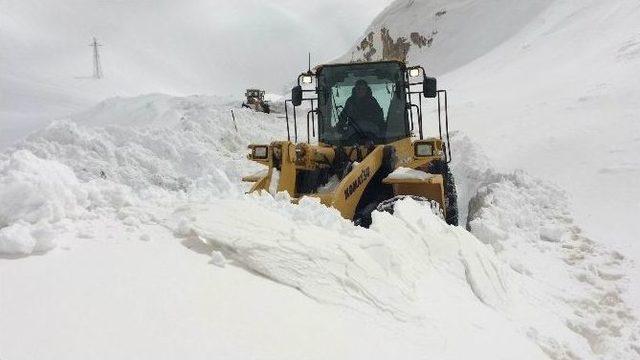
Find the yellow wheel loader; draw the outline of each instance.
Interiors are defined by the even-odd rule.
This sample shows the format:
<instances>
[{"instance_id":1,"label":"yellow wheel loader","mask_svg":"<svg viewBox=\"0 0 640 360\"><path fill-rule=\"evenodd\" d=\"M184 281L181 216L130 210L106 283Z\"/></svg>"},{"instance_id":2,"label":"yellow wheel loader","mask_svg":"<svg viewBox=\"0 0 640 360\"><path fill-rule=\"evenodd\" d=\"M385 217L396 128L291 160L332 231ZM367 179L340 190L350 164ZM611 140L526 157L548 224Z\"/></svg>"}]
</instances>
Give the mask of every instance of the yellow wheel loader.
<instances>
[{"instance_id":1,"label":"yellow wheel loader","mask_svg":"<svg viewBox=\"0 0 640 360\"><path fill-rule=\"evenodd\" d=\"M258 112L270 113L271 111L269 103L265 99L265 91L258 89L247 89L245 93L246 101L242 103L242 107L246 107Z\"/></svg>"},{"instance_id":2,"label":"yellow wheel loader","mask_svg":"<svg viewBox=\"0 0 640 360\"><path fill-rule=\"evenodd\" d=\"M300 75L289 99L285 101L287 141L275 141L270 144L250 144L248 158L268 167L266 171L244 177L243 181L252 182L251 191L288 192L294 202L305 196L318 197L323 204L336 208L343 217L365 227L370 225L372 212L376 210L392 212L394 203L407 196L430 203L432 209L450 224L457 225L457 199L454 180L448 165L451 160L446 90L438 90L436 79L426 76L422 66L408 67L400 61L382 61L378 62L321 65ZM438 137L423 137L422 97L437 99ZM298 108L306 110L306 141L298 141ZM293 142L292 140L288 107L290 103L293 107ZM317 142L312 143L317 131Z\"/></svg>"}]
</instances>

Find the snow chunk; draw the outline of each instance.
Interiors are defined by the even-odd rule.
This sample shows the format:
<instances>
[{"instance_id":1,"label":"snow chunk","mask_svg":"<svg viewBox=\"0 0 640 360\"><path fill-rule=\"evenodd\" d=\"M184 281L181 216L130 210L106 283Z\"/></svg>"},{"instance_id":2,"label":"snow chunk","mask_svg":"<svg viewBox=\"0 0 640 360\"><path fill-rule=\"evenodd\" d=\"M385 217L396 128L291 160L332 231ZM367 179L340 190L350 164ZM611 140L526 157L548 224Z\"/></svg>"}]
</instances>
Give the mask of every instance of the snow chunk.
<instances>
[{"instance_id":1,"label":"snow chunk","mask_svg":"<svg viewBox=\"0 0 640 360\"><path fill-rule=\"evenodd\" d=\"M46 224L57 222L66 217L75 217L83 212L88 203L88 194L69 167L57 162L39 158L28 151L22 150L12 153L8 160L0 163L0 253L12 255L25 255L35 252L46 251L54 247L54 237L53 232L49 231Z\"/></svg>"},{"instance_id":2,"label":"snow chunk","mask_svg":"<svg viewBox=\"0 0 640 360\"><path fill-rule=\"evenodd\" d=\"M327 182L327 183L317 188L319 189L316 191L320 194L329 193L333 191L337 188L340 183L340 179L336 175L332 175Z\"/></svg>"},{"instance_id":3,"label":"snow chunk","mask_svg":"<svg viewBox=\"0 0 640 360\"><path fill-rule=\"evenodd\" d=\"M65 217L77 215L88 202L88 194L82 187L71 169L59 162L38 158L30 152L22 150L12 154L8 161L0 164L0 227L10 225L20 220L30 223L35 223L39 221L57 221Z\"/></svg>"},{"instance_id":4,"label":"snow chunk","mask_svg":"<svg viewBox=\"0 0 640 360\"><path fill-rule=\"evenodd\" d=\"M53 241L54 235L47 225L41 224L34 226L23 221L19 221L9 226L0 229L0 254L19 256L27 255L33 253L40 253L45 252L55 247Z\"/></svg>"},{"instance_id":5,"label":"snow chunk","mask_svg":"<svg viewBox=\"0 0 640 360\"><path fill-rule=\"evenodd\" d=\"M222 252L215 250L211 252L211 258L210 262L216 266L224 268L226 265L226 259L223 254Z\"/></svg>"},{"instance_id":6,"label":"snow chunk","mask_svg":"<svg viewBox=\"0 0 640 360\"><path fill-rule=\"evenodd\" d=\"M280 176L280 172L276 169L272 169L272 173L268 190L270 194L275 195L276 195L279 183Z\"/></svg>"},{"instance_id":7,"label":"snow chunk","mask_svg":"<svg viewBox=\"0 0 640 360\"><path fill-rule=\"evenodd\" d=\"M400 167L396 169L386 177L389 179L392 180L422 180L424 181L434 177L435 175L418 170L404 167Z\"/></svg>"},{"instance_id":8,"label":"snow chunk","mask_svg":"<svg viewBox=\"0 0 640 360\"><path fill-rule=\"evenodd\" d=\"M372 229L363 229L342 218L338 212L319 203L318 199L304 197L297 206L285 198L280 199L269 196L247 196L243 201L227 200L182 208L175 215L180 220L176 233L196 235L238 264L281 283L291 286L320 301L354 308L363 309L362 304L402 320L419 319L423 317L423 302L433 298L433 284L422 284L424 276L429 273L448 278L454 277L449 288L438 289L438 294L460 291L469 294L472 301L498 308L509 302L509 270L499 264L491 250L461 228L449 226L436 216L424 205L409 198L398 203L394 215L374 212ZM191 226L186 226L185 219L191 219Z\"/></svg>"}]
</instances>

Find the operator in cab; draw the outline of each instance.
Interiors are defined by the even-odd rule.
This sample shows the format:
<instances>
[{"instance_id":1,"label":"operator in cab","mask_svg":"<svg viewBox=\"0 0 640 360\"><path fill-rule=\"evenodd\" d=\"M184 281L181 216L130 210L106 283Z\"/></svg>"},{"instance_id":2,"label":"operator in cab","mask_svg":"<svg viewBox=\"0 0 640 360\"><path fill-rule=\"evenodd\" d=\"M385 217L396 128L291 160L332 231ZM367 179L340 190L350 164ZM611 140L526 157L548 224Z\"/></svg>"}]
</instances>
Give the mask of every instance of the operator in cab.
<instances>
[{"instance_id":1,"label":"operator in cab","mask_svg":"<svg viewBox=\"0 0 640 360\"><path fill-rule=\"evenodd\" d=\"M377 136L382 133L385 125L383 111L377 100L373 97L371 88L364 79L357 80L352 90L352 95L348 98L342 111L339 116L339 121L336 128L343 129L349 128L362 137L374 141Z\"/></svg>"}]
</instances>

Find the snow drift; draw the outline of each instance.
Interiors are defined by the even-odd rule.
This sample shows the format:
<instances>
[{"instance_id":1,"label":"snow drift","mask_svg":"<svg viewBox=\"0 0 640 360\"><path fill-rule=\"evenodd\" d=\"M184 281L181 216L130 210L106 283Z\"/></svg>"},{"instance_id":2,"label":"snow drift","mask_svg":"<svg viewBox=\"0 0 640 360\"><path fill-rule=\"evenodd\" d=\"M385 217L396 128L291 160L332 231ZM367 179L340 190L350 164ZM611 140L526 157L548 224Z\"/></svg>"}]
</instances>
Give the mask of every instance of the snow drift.
<instances>
[{"instance_id":1,"label":"snow drift","mask_svg":"<svg viewBox=\"0 0 640 360\"><path fill-rule=\"evenodd\" d=\"M372 229L360 228L343 219L337 211L331 210L311 199L303 200L299 206L291 205L287 197L280 195L279 201L268 197L247 198L243 201L229 200L181 208L177 214L182 218L178 232L188 237L195 237L221 251L242 266L297 289L320 301L362 309L360 302L400 319L423 318L424 301L429 301L428 290L418 288L418 284L429 271L443 272L439 276L453 276L452 286L460 286L476 295L483 303L497 308L508 299L508 274L503 273L493 254L463 229L448 226L420 204L410 199L405 200L398 207L396 216L378 212Z\"/></svg>"},{"instance_id":2,"label":"snow drift","mask_svg":"<svg viewBox=\"0 0 640 360\"><path fill-rule=\"evenodd\" d=\"M8 161L0 164L0 254L25 254L49 250L53 245L50 240L51 235L46 224L77 215L79 208L88 201L88 194L82 191L78 180L69 168L57 162L45 160L37 157L27 151L17 151L11 155Z\"/></svg>"},{"instance_id":3,"label":"snow drift","mask_svg":"<svg viewBox=\"0 0 640 360\"><path fill-rule=\"evenodd\" d=\"M459 189L460 200L469 205L462 208L462 215L467 218L467 227L479 240L491 246L499 259L514 271L530 281L527 286L531 288L540 287L544 293L552 296L537 306L549 308L549 302L554 302L554 312L564 314L564 326L579 336L573 344L582 343L582 350L557 341L552 329L540 332L541 323L533 318L529 333L553 359L579 355L579 358L633 358L638 351L640 329L633 306L624 301L631 279L629 275L633 265L619 252L610 250L586 236L574 220L569 208L566 194L558 188L520 170L509 173L499 173L468 137L454 136L454 146L466 155L454 161L453 170L462 185Z\"/></svg>"},{"instance_id":4,"label":"snow drift","mask_svg":"<svg viewBox=\"0 0 640 360\"><path fill-rule=\"evenodd\" d=\"M52 245L50 241L20 235L41 233L48 225L64 223L64 219L78 219L106 209L113 211L151 199L166 197L184 197L188 193L198 193L198 188L206 188L207 193L223 196L242 192L236 180L243 174L243 170L254 169L256 165L246 163L242 168L238 167L249 137L258 141L266 141L273 133L282 132L282 124L279 119L236 109L237 118L235 126L228 108L211 106L218 101L211 98L174 98L162 95L150 95L128 100L109 99L90 111L73 116L74 121L59 121L36 133L20 144L17 149L6 152L0 162L0 231L4 241L0 242L1 253L16 255L49 249ZM106 127L90 126L96 123L112 124ZM253 133L256 128L270 130Z\"/></svg>"}]
</instances>

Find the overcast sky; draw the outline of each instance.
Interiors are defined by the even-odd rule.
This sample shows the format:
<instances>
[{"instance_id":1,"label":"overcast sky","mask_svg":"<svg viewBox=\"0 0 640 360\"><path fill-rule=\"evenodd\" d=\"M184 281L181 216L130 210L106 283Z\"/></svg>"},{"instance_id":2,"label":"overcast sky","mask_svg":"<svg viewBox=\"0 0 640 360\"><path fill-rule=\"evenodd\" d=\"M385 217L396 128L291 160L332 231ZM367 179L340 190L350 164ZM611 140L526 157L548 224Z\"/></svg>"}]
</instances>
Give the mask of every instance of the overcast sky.
<instances>
[{"instance_id":1,"label":"overcast sky","mask_svg":"<svg viewBox=\"0 0 640 360\"><path fill-rule=\"evenodd\" d=\"M307 66L307 53L311 51L314 64L330 61L344 54L361 36L373 18L389 4L391 0L334 0L314 1L304 0L68 0L0 0L0 127L0 137L12 138L8 131L22 133L21 126L31 128L90 106L105 98L116 96L132 96L144 93L157 92L180 95L205 94L241 96L247 87L260 87L272 92L282 93ZM104 79L97 82L86 79L92 72L92 53L88 45L94 35L104 45L100 48Z\"/></svg>"},{"instance_id":2,"label":"overcast sky","mask_svg":"<svg viewBox=\"0 0 640 360\"><path fill-rule=\"evenodd\" d=\"M91 66L87 43L94 34L103 44L103 65L106 77L136 78L139 84L160 84L178 91L220 91L244 81L242 75L253 67L256 86L273 87L285 82L279 78L287 74L286 68L306 66L306 53L311 52L314 63L324 62L342 55L357 41L373 18L388 4L391 0L335 0L313 1L287 0L245 0L241 1L203 0L64 0L48 1L26 0L0 0L0 71L6 71L26 77L48 78L81 76L80 69ZM221 86L202 86L207 83L217 83Z\"/></svg>"}]
</instances>

